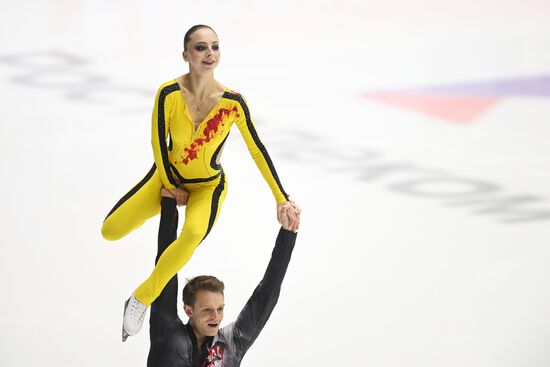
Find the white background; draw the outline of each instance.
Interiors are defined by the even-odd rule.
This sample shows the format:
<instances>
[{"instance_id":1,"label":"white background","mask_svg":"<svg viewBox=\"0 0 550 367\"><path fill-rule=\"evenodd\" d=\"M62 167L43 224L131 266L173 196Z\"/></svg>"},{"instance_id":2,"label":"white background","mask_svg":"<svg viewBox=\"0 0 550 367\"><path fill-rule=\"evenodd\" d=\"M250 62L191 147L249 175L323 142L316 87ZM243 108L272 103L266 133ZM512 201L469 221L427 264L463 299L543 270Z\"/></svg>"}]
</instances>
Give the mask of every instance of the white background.
<instances>
[{"instance_id":1,"label":"white background","mask_svg":"<svg viewBox=\"0 0 550 367\"><path fill-rule=\"evenodd\" d=\"M158 217L118 242L109 243L100 236L101 221L119 198L145 175L153 161L150 145L150 115L156 90L161 83L187 72L180 55L183 34L197 22L212 25L221 39L222 63L215 73L218 80L246 96L261 137L270 152L286 190L303 208L303 223L278 306L241 366L504 367L547 367L550 362L549 272L550 217L529 218L529 213L550 211L550 96L508 96L470 122L462 124L363 98L365 92L398 90L550 74L550 3L542 0L465 2L448 0L350 1L123 1L59 0L16 2L0 0L0 167L1 171L0 366L145 366L149 346L147 322L141 333L122 344L120 340L123 301L151 271L155 254ZM198 274L214 274L226 282L226 323L233 320L263 274L277 231L274 202L235 128L224 152L223 163L229 179L229 192L218 223L180 275L180 279ZM527 195L537 198L533 203L507 208L469 200L494 200ZM481 185L493 190L470 198ZM380 167L397 166L409 168L380 172Z\"/></svg>"}]
</instances>

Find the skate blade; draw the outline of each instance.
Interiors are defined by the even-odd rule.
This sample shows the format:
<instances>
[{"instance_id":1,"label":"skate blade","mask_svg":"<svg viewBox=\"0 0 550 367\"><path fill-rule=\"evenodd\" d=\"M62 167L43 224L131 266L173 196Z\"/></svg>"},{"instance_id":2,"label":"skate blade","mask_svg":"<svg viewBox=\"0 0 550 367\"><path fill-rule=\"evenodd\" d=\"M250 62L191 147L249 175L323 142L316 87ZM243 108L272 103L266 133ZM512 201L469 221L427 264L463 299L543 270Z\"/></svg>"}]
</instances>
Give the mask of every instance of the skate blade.
<instances>
[{"instance_id":1,"label":"skate blade","mask_svg":"<svg viewBox=\"0 0 550 367\"><path fill-rule=\"evenodd\" d=\"M129 335L124 329L123 327L122 330L122 342L126 342L127 339Z\"/></svg>"},{"instance_id":2,"label":"skate blade","mask_svg":"<svg viewBox=\"0 0 550 367\"><path fill-rule=\"evenodd\" d=\"M125 331L124 327L124 323L123 321L122 330L122 342L126 342L127 339L130 335ZM124 306L123 317L124 319L124 314L127 306L129 302L129 298L125 303Z\"/></svg>"}]
</instances>

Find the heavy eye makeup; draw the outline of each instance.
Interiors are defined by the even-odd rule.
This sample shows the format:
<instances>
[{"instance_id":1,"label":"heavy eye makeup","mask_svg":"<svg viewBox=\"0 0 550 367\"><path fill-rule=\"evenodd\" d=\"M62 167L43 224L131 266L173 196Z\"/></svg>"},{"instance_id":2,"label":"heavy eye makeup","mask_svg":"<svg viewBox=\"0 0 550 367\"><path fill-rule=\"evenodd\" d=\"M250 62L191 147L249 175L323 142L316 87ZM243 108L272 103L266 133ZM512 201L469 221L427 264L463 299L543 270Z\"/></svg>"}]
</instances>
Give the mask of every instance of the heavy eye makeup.
<instances>
[{"instance_id":1,"label":"heavy eye makeup","mask_svg":"<svg viewBox=\"0 0 550 367\"><path fill-rule=\"evenodd\" d=\"M205 51L207 48L207 46L203 44L196 44L194 48L195 50L201 52L201 51ZM219 46L218 44L214 44L213 46L212 44L212 49L215 51L219 50Z\"/></svg>"}]
</instances>

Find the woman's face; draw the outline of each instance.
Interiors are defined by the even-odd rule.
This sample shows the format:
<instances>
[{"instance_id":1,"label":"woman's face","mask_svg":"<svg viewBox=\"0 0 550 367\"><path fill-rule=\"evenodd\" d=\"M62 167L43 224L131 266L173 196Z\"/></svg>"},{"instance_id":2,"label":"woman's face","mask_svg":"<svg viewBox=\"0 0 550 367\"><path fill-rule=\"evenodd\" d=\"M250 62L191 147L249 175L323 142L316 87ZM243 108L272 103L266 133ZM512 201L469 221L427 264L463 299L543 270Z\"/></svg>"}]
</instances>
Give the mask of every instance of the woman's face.
<instances>
[{"instance_id":1,"label":"woman's face","mask_svg":"<svg viewBox=\"0 0 550 367\"><path fill-rule=\"evenodd\" d=\"M220 58L219 41L215 32L208 28L201 28L191 34L191 35L187 45L187 50L182 54L185 61L189 62L190 69L198 72L211 71L218 65Z\"/></svg>"}]
</instances>

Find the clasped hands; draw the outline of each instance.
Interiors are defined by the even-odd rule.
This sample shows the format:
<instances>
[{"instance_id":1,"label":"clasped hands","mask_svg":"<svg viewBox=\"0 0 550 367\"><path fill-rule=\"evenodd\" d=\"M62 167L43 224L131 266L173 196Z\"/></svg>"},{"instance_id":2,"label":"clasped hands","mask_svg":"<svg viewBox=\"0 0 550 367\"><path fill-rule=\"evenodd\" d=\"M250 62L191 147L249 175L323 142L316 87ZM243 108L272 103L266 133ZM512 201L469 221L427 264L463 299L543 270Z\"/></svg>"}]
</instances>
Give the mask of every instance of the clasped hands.
<instances>
[{"instance_id":1,"label":"clasped hands","mask_svg":"<svg viewBox=\"0 0 550 367\"><path fill-rule=\"evenodd\" d=\"M174 189L170 189L162 188L161 191L161 196L164 197L174 198L176 200L177 206L182 206L186 205L188 200L189 194L189 192L182 188L177 187L179 188Z\"/></svg>"},{"instance_id":2,"label":"clasped hands","mask_svg":"<svg viewBox=\"0 0 550 367\"><path fill-rule=\"evenodd\" d=\"M283 228L290 231L295 232L299 229L301 210L299 206L297 206L294 201L290 200L277 204L277 219ZM164 197L174 198L178 206L182 206L186 205L189 197L189 192L182 188L178 188L169 190L165 188L161 188L161 196Z\"/></svg>"},{"instance_id":3,"label":"clasped hands","mask_svg":"<svg viewBox=\"0 0 550 367\"><path fill-rule=\"evenodd\" d=\"M294 232L297 232L299 228L300 222L301 209L293 200L289 200L281 203L277 205L277 219L284 229Z\"/></svg>"}]
</instances>

